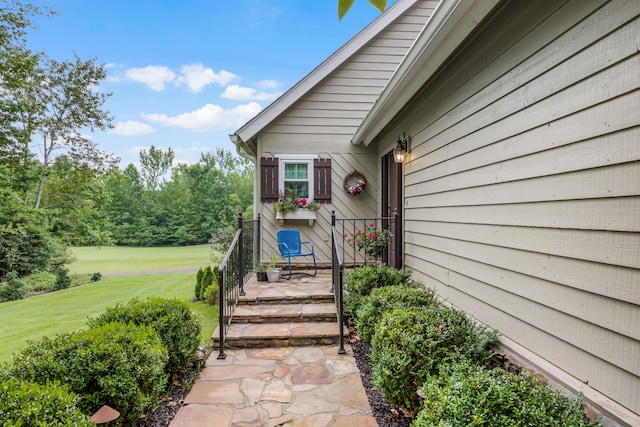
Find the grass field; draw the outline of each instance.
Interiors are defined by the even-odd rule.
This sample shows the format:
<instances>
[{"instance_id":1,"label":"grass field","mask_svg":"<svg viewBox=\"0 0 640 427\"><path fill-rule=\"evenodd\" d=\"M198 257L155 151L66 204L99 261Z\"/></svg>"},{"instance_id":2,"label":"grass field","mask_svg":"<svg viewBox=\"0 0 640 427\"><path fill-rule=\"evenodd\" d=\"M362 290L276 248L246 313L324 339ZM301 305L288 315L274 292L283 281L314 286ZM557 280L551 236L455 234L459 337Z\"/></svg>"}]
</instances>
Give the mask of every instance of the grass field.
<instances>
[{"instance_id":1,"label":"grass field","mask_svg":"<svg viewBox=\"0 0 640 427\"><path fill-rule=\"evenodd\" d=\"M211 254L209 245L195 245L197 246L179 247L88 247L71 248L77 259L70 267L71 273L84 274L98 272L102 273L141 272L155 270L164 270L194 268L203 267L211 263L210 258Z\"/></svg>"},{"instance_id":2,"label":"grass field","mask_svg":"<svg viewBox=\"0 0 640 427\"><path fill-rule=\"evenodd\" d=\"M67 289L0 304L0 336L4 339L0 348L0 361L10 360L12 354L24 348L27 341L85 328L87 318L92 317L119 303L125 303L136 296L142 299L150 297L176 298L187 303L198 316L202 327L202 341L208 343L217 323L218 309L200 302L192 303L195 281L195 273L168 274L142 274L107 276L113 273L191 268L195 270L209 263L209 245L179 248L123 248L119 247L99 248L73 248L78 260L69 266L72 274L82 274L100 272L103 276L101 281L89 283Z\"/></svg>"}]
</instances>

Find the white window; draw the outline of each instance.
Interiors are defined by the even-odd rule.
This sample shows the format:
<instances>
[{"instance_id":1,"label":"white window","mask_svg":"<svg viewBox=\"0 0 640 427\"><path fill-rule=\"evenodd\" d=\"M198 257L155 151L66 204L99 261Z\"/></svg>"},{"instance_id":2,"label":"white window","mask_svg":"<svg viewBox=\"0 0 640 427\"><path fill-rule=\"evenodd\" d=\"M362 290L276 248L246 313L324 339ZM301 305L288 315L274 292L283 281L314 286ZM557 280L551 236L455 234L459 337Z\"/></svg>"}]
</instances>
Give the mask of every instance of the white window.
<instances>
[{"instance_id":1,"label":"white window","mask_svg":"<svg viewBox=\"0 0 640 427\"><path fill-rule=\"evenodd\" d=\"M314 195L314 159L318 157L315 155L289 155L279 154L277 156L279 160L279 187L285 196L295 195L300 198L307 198L313 201Z\"/></svg>"}]
</instances>

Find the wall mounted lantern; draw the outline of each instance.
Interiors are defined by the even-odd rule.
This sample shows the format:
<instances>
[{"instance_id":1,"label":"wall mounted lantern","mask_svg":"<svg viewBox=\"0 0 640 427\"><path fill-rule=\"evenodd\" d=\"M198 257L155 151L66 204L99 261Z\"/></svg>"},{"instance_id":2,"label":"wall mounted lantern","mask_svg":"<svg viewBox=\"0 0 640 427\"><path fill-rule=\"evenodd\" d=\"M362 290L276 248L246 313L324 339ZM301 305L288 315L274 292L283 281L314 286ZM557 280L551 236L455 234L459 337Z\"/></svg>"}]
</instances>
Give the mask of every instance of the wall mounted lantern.
<instances>
[{"instance_id":1,"label":"wall mounted lantern","mask_svg":"<svg viewBox=\"0 0 640 427\"><path fill-rule=\"evenodd\" d=\"M403 163L408 157L410 150L410 138L403 134L401 138L400 136L397 141L393 152L394 162L397 163Z\"/></svg>"}]
</instances>

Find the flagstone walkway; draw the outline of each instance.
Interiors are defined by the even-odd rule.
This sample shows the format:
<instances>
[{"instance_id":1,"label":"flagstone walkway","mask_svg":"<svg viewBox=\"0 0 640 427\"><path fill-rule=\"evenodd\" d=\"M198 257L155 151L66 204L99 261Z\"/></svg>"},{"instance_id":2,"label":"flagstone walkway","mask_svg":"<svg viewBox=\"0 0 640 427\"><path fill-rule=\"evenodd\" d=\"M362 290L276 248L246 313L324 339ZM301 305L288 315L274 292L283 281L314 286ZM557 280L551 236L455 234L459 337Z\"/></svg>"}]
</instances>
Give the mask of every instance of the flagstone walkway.
<instances>
[{"instance_id":1,"label":"flagstone walkway","mask_svg":"<svg viewBox=\"0 0 640 427\"><path fill-rule=\"evenodd\" d=\"M212 353L180 410L172 422L171 427L232 426L288 426L374 427L378 425L372 414L351 349L347 345L347 355L338 355L338 346L296 347L227 350L227 359L217 360L217 351Z\"/></svg>"},{"instance_id":2,"label":"flagstone walkway","mask_svg":"<svg viewBox=\"0 0 640 427\"><path fill-rule=\"evenodd\" d=\"M321 346L281 346L265 348L225 348L226 359L218 360L218 349L212 352L199 376L173 421L171 427L265 426L308 427L375 427L377 423L369 405L358 368L350 346L345 343L346 355L338 355L339 345L332 344ZM310 304L331 287L329 274L320 274L315 279L301 278L275 284L258 283L251 281L245 288L248 300L298 298L307 293ZM288 307L273 306L257 307L259 317L268 318L273 310L302 321L309 315L295 303ZM326 314L327 306L320 309L322 317ZM293 343L293 338L281 342ZM269 328L274 328L278 324L269 324ZM255 315L248 313L248 319ZM334 322L332 329L338 329ZM245 314L240 310L239 315Z\"/></svg>"}]
</instances>

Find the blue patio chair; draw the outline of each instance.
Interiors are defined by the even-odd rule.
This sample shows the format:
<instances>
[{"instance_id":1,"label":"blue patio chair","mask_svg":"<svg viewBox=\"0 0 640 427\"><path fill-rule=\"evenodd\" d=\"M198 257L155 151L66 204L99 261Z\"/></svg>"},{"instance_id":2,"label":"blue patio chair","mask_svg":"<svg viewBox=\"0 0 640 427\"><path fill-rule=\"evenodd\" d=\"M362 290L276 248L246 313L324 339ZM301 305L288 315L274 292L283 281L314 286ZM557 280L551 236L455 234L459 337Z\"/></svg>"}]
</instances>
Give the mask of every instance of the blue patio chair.
<instances>
[{"instance_id":1,"label":"blue patio chair","mask_svg":"<svg viewBox=\"0 0 640 427\"><path fill-rule=\"evenodd\" d=\"M288 266L289 272L288 276L282 275L283 278L289 280L293 274L304 274L313 277L315 277L317 273L317 265L314 250L314 246L312 242L308 241L301 242L299 229L284 229L277 231L277 237L280 253L282 257L288 260ZM297 257L313 257L314 273L310 274L305 272L299 272L293 273L292 268L291 259ZM304 245L310 248L303 252L301 247Z\"/></svg>"}]
</instances>

